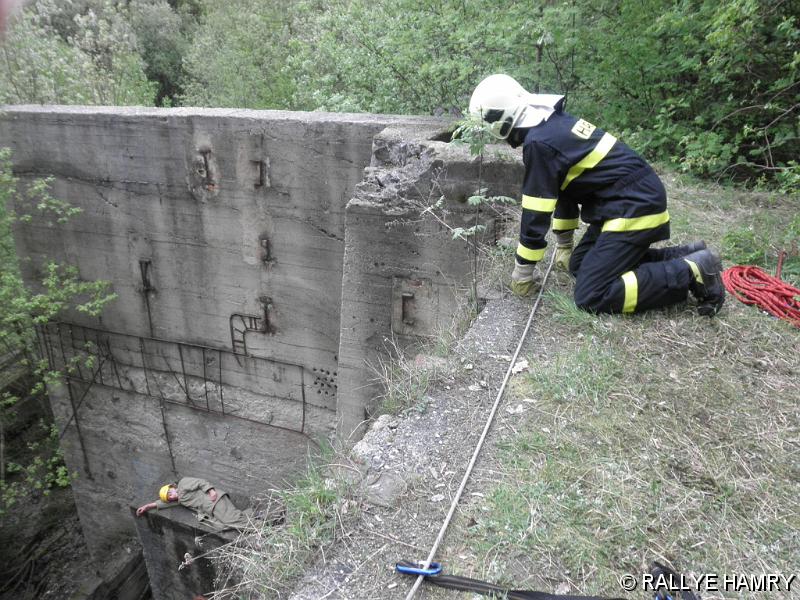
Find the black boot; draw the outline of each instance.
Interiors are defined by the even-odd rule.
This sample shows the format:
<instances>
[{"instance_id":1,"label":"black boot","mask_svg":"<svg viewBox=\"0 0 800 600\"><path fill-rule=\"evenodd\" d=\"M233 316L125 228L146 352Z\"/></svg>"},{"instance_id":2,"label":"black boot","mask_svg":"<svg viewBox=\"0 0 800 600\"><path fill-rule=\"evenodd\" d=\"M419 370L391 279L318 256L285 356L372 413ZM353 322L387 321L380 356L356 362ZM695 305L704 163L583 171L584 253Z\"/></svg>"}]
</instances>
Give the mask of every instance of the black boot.
<instances>
[{"instance_id":1,"label":"black boot","mask_svg":"<svg viewBox=\"0 0 800 600\"><path fill-rule=\"evenodd\" d=\"M653 262L666 261L684 257L695 252L705 249L706 245L704 241L700 240L683 245L660 248L649 248L643 258L642 262Z\"/></svg>"},{"instance_id":2,"label":"black boot","mask_svg":"<svg viewBox=\"0 0 800 600\"><path fill-rule=\"evenodd\" d=\"M683 245L665 249L675 254L668 258L677 258L684 257L690 254L704 250L707 248L706 244L704 240L699 240Z\"/></svg>"},{"instance_id":3,"label":"black boot","mask_svg":"<svg viewBox=\"0 0 800 600\"><path fill-rule=\"evenodd\" d=\"M720 258L716 251L709 249L703 249L683 257L689 265L692 272L693 279L689 289L698 300L698 313L705 316L713 316L718 312L724 303L725 291L721 276L722 266Z\"/></svg>"},{"instance_id":4,"label":"black boot","mask_svg":"<svg viewBox=\"0 0 800 600\"><path fill-rule=\"evenodd\" d=\"M684 245L668 247L658 249L663 252L663 256L662 260L669 260L684 257L690 254L706 249L706 244L704 240L698 240Z\"/></svg>"}]
</instances>

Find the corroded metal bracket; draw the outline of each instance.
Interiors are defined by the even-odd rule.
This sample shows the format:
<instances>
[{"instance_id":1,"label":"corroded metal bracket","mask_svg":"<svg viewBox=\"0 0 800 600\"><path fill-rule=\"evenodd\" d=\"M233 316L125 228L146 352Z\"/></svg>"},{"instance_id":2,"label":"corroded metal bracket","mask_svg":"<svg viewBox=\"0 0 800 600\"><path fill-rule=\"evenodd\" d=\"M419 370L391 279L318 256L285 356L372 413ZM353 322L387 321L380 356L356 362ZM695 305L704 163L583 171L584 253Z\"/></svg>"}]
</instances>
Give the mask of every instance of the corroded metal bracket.
<instances>
[{"instance_id":1,"label":"corroded metal bracket","mask_svg":"<svg viewBox=\"0 0 800 600\"><path fill-rule=\"evenodd\" d=\"M259 299L263 308L263 315L232 314L230 318L230 326L233 354L247 356L246 334L249 332L255 332L263 334L275 334L275 329L271 314L272 310L272 299L268 297L262 297Z\"/></svg>"},{"instance_id":2,"label":"corroded metal bracket","mask_svg":"<svg viewBox=\"0 0 800 600\"><path fill-rule=\"evenodd\" d=\"M391 324L392 332L398 335L409 336L430 336L434 334L434 324L438 308L438 290L429 279L394 277L392 291L392 311Z\"/></svg>"},{"instance_id":3,"label":"corroded metal bracket","mask_svg":"<svg viewBox=\"0 0 800 600\"><path fill-rule=\"evenodd\" d=\"M254 188L258 189L271 187L271 183L269 175L270 161L268 157L261 160L250 160L251 164L254 166L256 173L256 179L253 185Z\"/></svg>"}]
</instances>

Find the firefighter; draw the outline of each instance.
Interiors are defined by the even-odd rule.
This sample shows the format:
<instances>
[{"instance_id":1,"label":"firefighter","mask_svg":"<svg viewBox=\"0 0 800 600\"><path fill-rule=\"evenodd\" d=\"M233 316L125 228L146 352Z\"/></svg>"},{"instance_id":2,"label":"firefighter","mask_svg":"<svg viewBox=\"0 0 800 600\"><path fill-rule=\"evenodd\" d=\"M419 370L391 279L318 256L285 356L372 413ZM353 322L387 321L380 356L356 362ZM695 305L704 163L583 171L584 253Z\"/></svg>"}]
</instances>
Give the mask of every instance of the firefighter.
<instances>
[{"instance_id":1,"label":"firefighter","mask_svg":"<svg viewBox=\"0 0 800 600\"><path fill-rule=\"evenodd\" d=\"M649 245L670 238L670 225L664 186L650 165L629 147L595 125L563 111L563 95L530 94L511 76L494 74L481 81L472 94L469 111L487 121L493 137L506 140L512 147L522 146L525 171L522 193L522 217L511 287L516 296L528 295L542 279L536 265L543 258L547 244L545 237L551 225L556 238L556 261L576 278L574 296L577 307L590 312L632 313L685 301L689 291L696 297L699 314L713 316L723 305L725 293L721 278L722 265L718 254L700 241L686 245L655 249ZM573 250L573 233L580 219L589 225L578 245Z\"/></svg>"}]
</instances>

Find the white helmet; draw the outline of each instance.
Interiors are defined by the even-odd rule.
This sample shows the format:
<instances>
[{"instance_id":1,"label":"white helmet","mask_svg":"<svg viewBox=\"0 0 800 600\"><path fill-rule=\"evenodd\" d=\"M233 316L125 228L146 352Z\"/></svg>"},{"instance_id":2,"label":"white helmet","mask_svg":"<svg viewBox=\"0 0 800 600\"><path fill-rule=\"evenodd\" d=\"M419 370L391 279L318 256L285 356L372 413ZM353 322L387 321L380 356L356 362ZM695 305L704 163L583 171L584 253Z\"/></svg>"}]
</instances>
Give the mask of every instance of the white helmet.
<instances>
[{"instance_id":1,"label":"white helmet","mask_svg":"<svg viewBox=\"0 0 800 600\"><path fill-rule=\"evenodd\" d=\"M558 95L530 94L513 78L504 74L494 74L483 79L475 89L470 99L469 112L482 118L490 124L490 133L498 139L506 139L514 127L533 127L549 117L563 97Z\"/></svg>"}]
</instances>

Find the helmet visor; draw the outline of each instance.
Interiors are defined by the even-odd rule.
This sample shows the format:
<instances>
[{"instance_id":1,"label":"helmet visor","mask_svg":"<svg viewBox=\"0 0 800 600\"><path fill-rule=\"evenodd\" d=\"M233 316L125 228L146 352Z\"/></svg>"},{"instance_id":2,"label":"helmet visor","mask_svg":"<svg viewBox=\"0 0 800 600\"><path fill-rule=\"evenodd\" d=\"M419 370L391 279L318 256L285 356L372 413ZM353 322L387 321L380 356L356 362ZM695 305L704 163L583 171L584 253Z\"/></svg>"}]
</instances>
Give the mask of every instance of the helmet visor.
<instances>
[{"instance_id":1,"label":"helmet visor","mask_svg":"<svg viewBox=\"0 0 800 600\"><path fill-rule=\"evenodd\" d=\"M492 136L498 139L505 139L509 136L517 118L518 111L518 107L511 109L491 109L485 112L483 118L489 125L489 131Z\"/></svg>"}]
</instances>

